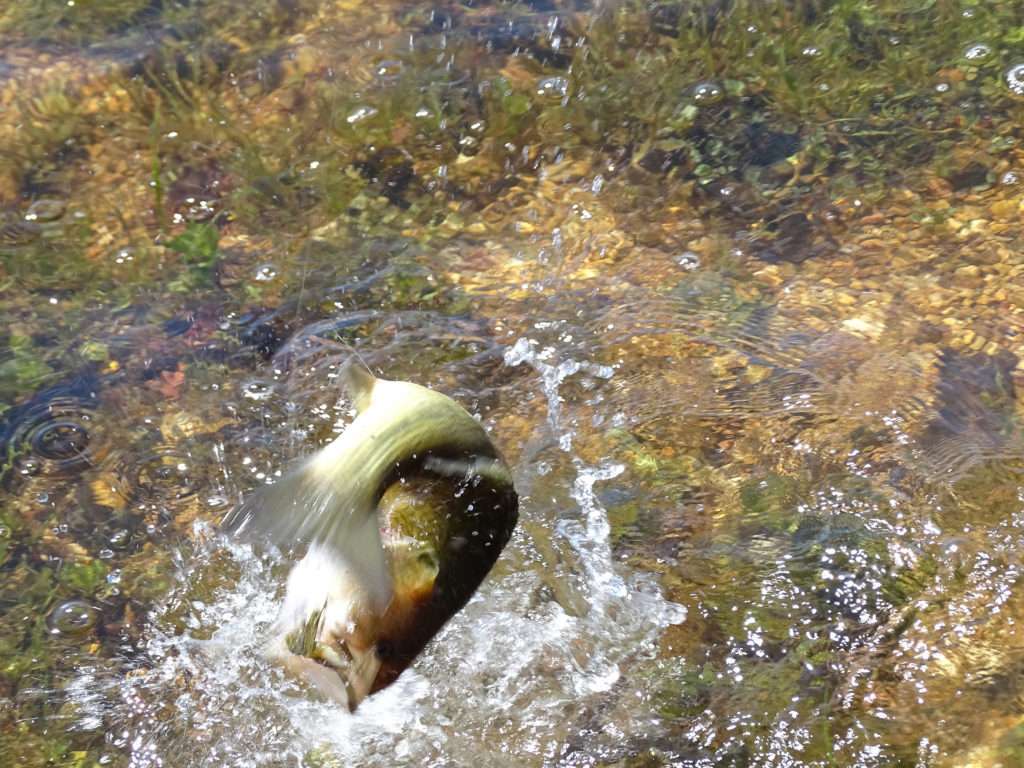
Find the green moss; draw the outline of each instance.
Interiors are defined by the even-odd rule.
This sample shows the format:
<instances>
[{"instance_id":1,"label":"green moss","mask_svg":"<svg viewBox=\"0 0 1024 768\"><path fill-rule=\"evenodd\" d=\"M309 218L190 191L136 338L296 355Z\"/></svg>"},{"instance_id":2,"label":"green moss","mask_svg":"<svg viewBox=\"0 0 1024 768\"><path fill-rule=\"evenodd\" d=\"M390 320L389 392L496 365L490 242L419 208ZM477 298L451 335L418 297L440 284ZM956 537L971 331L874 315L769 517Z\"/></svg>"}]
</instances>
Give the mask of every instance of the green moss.
<instances>
[{"instance_id":1,"label":"green moss","mask_svg":"<svg viewBox=\"0 0 1024 768\"><path fill-rule=\"evenodd\" d=\"M7 340L10 357L0 362L0 396L12 400L20 393L40 387L54 372L42 353L34 347L29 337L12 331Z\"/></svg>"},{"instance_id":2,"label":"green moss","mask_svg":"<svg viewBox=\"0 0 1024 768\"><path fill-rule=\"evenodd\" d=\"M64 566L59 573L59 583L85 598L97 596L106 586L106 578L109 572L107 565L99 560L87 560L89 561L72 563Z\"/></svg>"},{"instance_id":3,"label":"green moss","mask_svg":"<svg viewBox=\"0 0 1024 768\"><path fill-rule=\"evenodd\" d=\"M83 40L95 37L126 26L141 15L152 4L146 0L38 0L38 2L12 4L0 18L0 33L15 34L29 38L69 40Z\"/></svg>"},{"instance_id":4,"label":"green moss","mask_svg":"<svg viewBox=\"0 0 1024 768\"><path fill-rule=\"evenodd\" d=\"M168 248L181 254L188 270L168 286L173 290L182 292L209 285L216 265L219 253L218 246L219 233L215 225L204 223L191 223L184 231L167 244Z\"/></svg>"}]
</instances>

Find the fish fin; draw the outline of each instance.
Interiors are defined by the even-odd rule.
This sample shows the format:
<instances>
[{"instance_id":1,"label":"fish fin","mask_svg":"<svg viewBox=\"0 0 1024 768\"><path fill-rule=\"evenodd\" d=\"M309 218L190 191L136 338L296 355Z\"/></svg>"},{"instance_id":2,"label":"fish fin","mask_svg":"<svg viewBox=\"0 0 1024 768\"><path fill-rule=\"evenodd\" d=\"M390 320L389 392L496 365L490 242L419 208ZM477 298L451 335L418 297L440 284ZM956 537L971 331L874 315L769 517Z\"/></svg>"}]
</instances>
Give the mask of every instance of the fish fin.
<instances>
[{"instance_id":1,"label":"fish fin","mask_svg":"<svg viewBox=\"0 0 1024 768\"><path fill-rule=\"evenodd\" d=\"M358 704L369 695L376 679L381 666L381 661L374 647L363 651L359 651L349 648L349 652L352 657L352 663L346 674L348 701L350 709L354 711Z\"/></svg>"},{"instance_id":2,"label":"fish fin","mask_svg":"<svg viewBox=\"0 0 1024 768\"><path fill-rule=\"evenodd\" d=\"M364 412L369 406L372 396L374 387L378 380L362 362L350 358L342 370L341 375L343 386L349 395L358 414Z\"/></svg>"},{"instance_id":3,"label":"fish fin","mask_svg":"<svg viewBox=\"0 0 1024 768\"><path fill-rule=\"evenodd\" d=\"M328 477L314 455L276 482L252 493L223 519L221 527L236 536L252 541L269 542L282 551L288 551L303 544L322 547L351 573L376 610L382 610L392 596L390 574L380 536L379 522L375 508L364 509L357 500L363 496L353 491L358 479L352 478L343 486Z\"/></svg>"}]
</instances>

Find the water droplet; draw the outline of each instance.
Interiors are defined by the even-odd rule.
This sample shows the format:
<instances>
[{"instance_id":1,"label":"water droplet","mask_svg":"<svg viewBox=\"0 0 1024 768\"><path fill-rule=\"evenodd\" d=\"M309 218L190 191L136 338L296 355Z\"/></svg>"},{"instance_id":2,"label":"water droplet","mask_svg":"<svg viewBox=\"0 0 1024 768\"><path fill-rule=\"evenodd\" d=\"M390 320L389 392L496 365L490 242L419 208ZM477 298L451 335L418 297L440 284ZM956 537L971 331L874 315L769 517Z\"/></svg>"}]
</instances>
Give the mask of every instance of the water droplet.
<instances>
[{"instance_id":1,"label":"water droplet","mask_svg":"<svg viewBox=\"0 0 1024 768\"><path fill-rule=\"evenodd\" d=\"M95 625L98 617L96 609L90 604L82 600L70 600L57 606L49 615L47 623L51 633L56 635L61 634L73 635L87 632Z\"/></svg>"},{"instance_id":2,"label":"water droplet","mask_svg":"<svg viewBox=\"0 0 1024 768\"><path fill-rule=\"evenodd\" d=\"M1020 179L1019 175L1013 171L1006 171L1000 178L1000 183L1004 185L1015 185L1019 183Z\"/></svg>"},{"instance_id":3,"label":"water droplet","mask_svg":"<svg viewBox=\"0 0 1024 768\"><path fill-rule=\"evenodd\" d=\"M24 217L26 221L33 222L47 222L54 221L62 217L66 210L66 202L56 199L41 199L34 202L28 209Z\"/></svg>"},{"instance_id":4,"label":"water droplet","mask_svg":"<svg viewBox=\"0 0 1024 768\"><path fill-rule=\"evenodd\" d=\"M974 18L975 13L974 9L968 8L963 10L961 14L963 18Z\"/></svg>"},{"instance_id":5,"label":"water droplet","mask_svg":"<svg viewBox=\"0 0 1024 768\"><path fill-rule=\"evenodd\" d=\"M109 541L112 547L118 549L122 549L126 547L129 542L131 534L127 529L118 529L111 534Z\"/></svg>"},{"instance_id":6,"label":"water droplet","mask_svg":"<svg viewBox=\"0 0 1024 768\"><path fill-rule=\"evenodd\" d=\"M688 250L677 256L675 260L678 265L688 272L696 269L700 266L700 258L697 253Z\"/></svg>"},{"instance_id":7,"label":"water droplet","mask_svg":"<svg viewBox=\"0 0 1024 768\"><path fill-rule=\"evenodd\" d=\"M262 265L257 268L254 275L254 280L262 282L268 282L273 280L279 275L277 268L272 264L267 263Z\"/></svg>"},{"instance_id":8,"label":"water droplet","mask_svg":"<svg viewBox=\"0 0 1024 768\"><path fill-rule=\"evenodd\" d=\"M709 105L718 103L723 99L725 94L724 90L718 83L711 81L702 81L694 86L692 93L694 101L701 105Z\"/></svg>"},{"instance_id":9,"label":"water droplet","mask_svg":"<svg viewBox=\"0 0 1024 768\"><path fill-rule=\"evenodd\" d=\"M0 539L10 539L12 532L10 526L0 524Z\"/></svg>"},{"instance_id":10,"label":"water droplet","mask_svg":"<svg viewBox=\"0 0 1024 768\"><path fill-rule=\"evenodd\" d=\"M414 116L420 119L426 119L432 117L433 113L428 109L424 107L420 107L414 114Z\"/></svg>"},{"instance_id":11,"label":"water droplet","mask_svg":"<svg viewBox=\"0 0 1024 768\"><path fill-rule=\"evenodd\" d=\"M963 54L963 58L969 61L976 62L980 62L989 58L992 53L991 47L983 43L974 43L965 48Z\"/></svg>"},{"instance_id":12,"label":"water droplet","mask_svg":"<svg viewBox=\"0 0 1024 768\"><path fill-rule=\"evenodd\" d=\"M376 108L369 106L361 106L357 108L346 117L346 122L353 125L375 116L379 112Z\"/></svg>"},{"instance_id":13,"label":"water droplet","mask_svg":"<svg viewBox=\"0 0 1024 768\"><path fill-rule=\"evenodd\" d=\"M822 52L821 49L814 45L810 45L803 48L801 52L803 56L810 58L815 58L821 56Z\"/></svg>"},{"instance_id":14,"label":"water droplet","mask_svg":"<svg viewBox=\"0 0 1024 768\"><path fill-rule=\"evenodd\" d=\"M551 101L560 101L565 98L568 92L569 84L568 78L556 76L542 79L538 83L536 89L536 94Z\"/></svg>"},{"instance_id":15,"label":"water droplet","mask_svg":"<svg viewBox=\"0 0 1024 768\"><path fill-rule=\"evenodd\" d=\"M109 548L105 548L100 550L98 554L99 559L104 560L108 560L113 559L114 555L113 550Z\"/></svg>"},{"instance_id":16,"label":"water droplet","mask_svg":"<svg viewBox=\"0 0 1024 768\"><path fill-rule=\"evenodd\" d=\"M1011 92L1015 94L1024 96L1024 63L1020 63L1010 67L1005 73L1004 79Z\"/></svg>"},{"instance_id":17,"label":"water droplet","mask_svg":"<svg viewBox=\"0 0 1024 768\"><path fill-rule=\"evenodd\" d=\"M942 82L935 85L935 90L939 93L945 93L949 91L950 87L951 86L947 83Z\"/></svg>"}]
</instances>

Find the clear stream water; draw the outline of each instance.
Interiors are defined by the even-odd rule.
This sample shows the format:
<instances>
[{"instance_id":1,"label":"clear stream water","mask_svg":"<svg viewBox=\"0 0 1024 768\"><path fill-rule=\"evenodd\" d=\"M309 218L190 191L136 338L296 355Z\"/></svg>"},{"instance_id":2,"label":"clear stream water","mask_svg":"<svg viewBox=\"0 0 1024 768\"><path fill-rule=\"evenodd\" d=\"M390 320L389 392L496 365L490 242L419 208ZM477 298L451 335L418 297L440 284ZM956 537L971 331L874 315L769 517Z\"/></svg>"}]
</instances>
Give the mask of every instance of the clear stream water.
<instances>
[{"instance_id":1,"label":"clear stream water","mask_svg":"<svg viewBox=\"0 0 1024 768\"><path fill-rule=\"evenodd\" d=\"M50 0L0 5L0 631L0 766L486 766L1007 768L1024 764L1024 400L1024 20L1021 3L813 0L682 2L462 2ZM481 419L512 466L522 506L515 535L480 590L397 682L350 714L322 701L262 658L291 562L224 538L216 524L234 504L337 435L352 418L337 372L354 350L384 377L415 381L448 393Z\"/></svg>"}]
</instances>

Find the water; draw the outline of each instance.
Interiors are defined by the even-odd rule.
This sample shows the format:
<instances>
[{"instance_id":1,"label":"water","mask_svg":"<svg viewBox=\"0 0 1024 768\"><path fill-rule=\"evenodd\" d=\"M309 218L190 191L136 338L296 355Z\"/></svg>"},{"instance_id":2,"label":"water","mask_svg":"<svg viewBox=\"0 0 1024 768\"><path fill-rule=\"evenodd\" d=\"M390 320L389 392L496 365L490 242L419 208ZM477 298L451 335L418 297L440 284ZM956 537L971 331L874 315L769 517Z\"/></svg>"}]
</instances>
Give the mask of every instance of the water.
<instances>
[{"instance_id":1,"label":"water","mask_svg":"<svg viewBox=\"0 0 1024 768\"><path fill-rule=\"evenodd\" d=\"M608 766L625 767L1014 766L1024 761L1021 553L1024 548L1022 191L1020 3L695 2L359 3L340 0L183 3L14 4L0 8L0 436L0 756L15 766ZM223 538L216 524L238 501L341 432L353 417L337 376L353 350L383 375L437 387L478 415L509 461L521 499L520 525L487 581L407 672L351 715L321 700L262 658L290 563Z\"/></svg>"}]
</instances>

